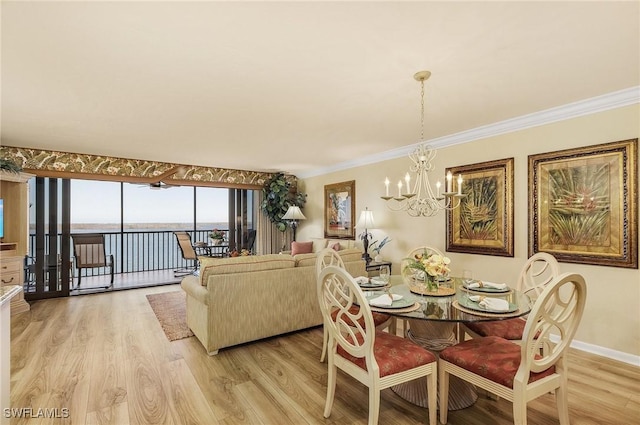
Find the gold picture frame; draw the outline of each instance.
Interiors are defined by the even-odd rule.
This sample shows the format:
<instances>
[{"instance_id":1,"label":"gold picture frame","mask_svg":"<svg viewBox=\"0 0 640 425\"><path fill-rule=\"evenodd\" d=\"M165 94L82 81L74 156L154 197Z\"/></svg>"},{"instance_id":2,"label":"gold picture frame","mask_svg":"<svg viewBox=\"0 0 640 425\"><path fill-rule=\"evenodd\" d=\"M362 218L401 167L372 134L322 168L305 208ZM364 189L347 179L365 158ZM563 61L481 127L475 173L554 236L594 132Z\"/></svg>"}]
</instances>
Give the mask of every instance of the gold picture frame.
<instances>
[{"instance_id":1,"label":"gold picture frame","mask_svg":"<svg viewBox=\"0 0 640 425\"><path fill-rule=\"evenodd\" d=\"M451 172L455 180L458 175L463 177L462 192L465 196L461 200L460 207L449 211L447 215L447 238L446 251L476 254L513 257L514 253L513 191L514 169L514 158L503 159L455 167L447 168L444 172Z\"/></svg>"},{"instance_id":2,"label":"gold picture frame","mask_svg":"<svg viewBox=\"0 0 640 425\"><path fill-rule=\"evenodd\" d=\"M324 186L324 201L325 213L324 234L325 238L334 239L355 239L355 180L349 181Z\"/></svg>"},{"instance_id":3,"label":"gold picture frame","mask_svg":"<svg viewBox=\"0 0 640 425\"><path fill-rule=\"evenodd\" d=\"M626 140L529 156L529 256L541 251L550 253L563 262L630 268L638 268L637 163L638 139Z\"/></svg>"}]
</instances>

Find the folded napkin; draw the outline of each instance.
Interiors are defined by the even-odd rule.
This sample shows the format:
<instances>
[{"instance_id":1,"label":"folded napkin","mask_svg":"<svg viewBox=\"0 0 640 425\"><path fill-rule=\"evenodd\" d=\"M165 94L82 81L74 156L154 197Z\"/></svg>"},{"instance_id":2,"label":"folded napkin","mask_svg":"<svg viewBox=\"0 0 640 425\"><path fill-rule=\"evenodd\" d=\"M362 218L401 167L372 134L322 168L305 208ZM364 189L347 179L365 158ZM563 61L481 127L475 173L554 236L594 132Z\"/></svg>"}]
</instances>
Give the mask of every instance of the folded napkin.
<instances>
[{"instance_id":1,"label":"folded napkin","mask_svg":"<svg viewBox=\"0 0 640 425\"><path fill-rule=\"evenodd\" d=\"M399 300L403 298L402 295L395 294L391 294L393 297L393 301L391 299L389 295L385 293L385 294L379 296L375 298L369 300L369 304L373 306L380 307L387 307L391 306L393 302Z\"/></svg>"},{"instance_id":2,"label":"folded napkin","mask_svg":"<svg viewBox=\"0 0 640 425\"><path fill-rule=\"evenodd\" d=\"M474 282L467 285L467 288L473 289L475 288L484 287L503 290L508 288L507 284L501 283L495 283L483 281L479 281L481 282Z\"/></svg>"},{"instance_id":3,"label":"folded napkin","mask_svg":"<svg viewBox=\"0 0 640 425\"><path fill-rule=\"evenodd\" d=\"M370 283L375 284L386 284L386 282L381 278L376 276L371 278L370 279Z\"/></svg>"},{"instance_id":4,"label":"folded napkin","mask_svg":"<svg viewBox=\"0 0 640 425\"><path fill-rule=\"evenodd\" d=\"M478 303L478 305L488 310L500 312L508 311L510 306L508 301L503 299L480 296L469 296L470 300Z\"/></svg>"},{"instance_id":5,"label":"folded napkin","mask_svg":"<svg viewBox=\"0 0 640 425\"><path fill-rule=\"evenodd\" d=\"M359 276L354 278L357 284L362 285L360 284L365 284L369 283L369 278L364 276Z\"/></svg>"}]
</instances>

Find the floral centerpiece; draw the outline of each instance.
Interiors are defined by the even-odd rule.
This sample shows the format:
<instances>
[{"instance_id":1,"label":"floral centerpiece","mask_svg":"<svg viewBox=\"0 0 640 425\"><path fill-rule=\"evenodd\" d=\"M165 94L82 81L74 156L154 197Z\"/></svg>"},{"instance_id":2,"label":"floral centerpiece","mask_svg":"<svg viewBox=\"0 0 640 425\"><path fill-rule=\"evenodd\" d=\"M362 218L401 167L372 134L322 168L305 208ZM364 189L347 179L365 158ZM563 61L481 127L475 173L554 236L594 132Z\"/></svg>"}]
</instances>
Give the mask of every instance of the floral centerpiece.
<instances>
[{"instance_id":1,"label":"floral centerpiece","mask_svg":"<svg viewBox=\"0 0 640 425\"><path fill-rule=\"evenodd\" d=\"M225 233L221 230L214 228L212 232L210 232L208 236L212 240L214 244L219 244L223 242L224 241Z\"/></svg>"},{"instance_id":2,"label":"floral centerpiece","mask_svg":"<svg viewBox=\"0 0 640 425\"><path fill-rule=\"evenodd\" d=\"M448 257L433 253L432 255L425 251L422 253L418 253L412 258L404 258L405 264L403 271L403 275L407 275L408 273L412 273L412 278L419 281L424 281L428 291L434 291L438 289L438 280L447 276L450 271L449 267L450 261Z\"/></svg>"}]
</instances>

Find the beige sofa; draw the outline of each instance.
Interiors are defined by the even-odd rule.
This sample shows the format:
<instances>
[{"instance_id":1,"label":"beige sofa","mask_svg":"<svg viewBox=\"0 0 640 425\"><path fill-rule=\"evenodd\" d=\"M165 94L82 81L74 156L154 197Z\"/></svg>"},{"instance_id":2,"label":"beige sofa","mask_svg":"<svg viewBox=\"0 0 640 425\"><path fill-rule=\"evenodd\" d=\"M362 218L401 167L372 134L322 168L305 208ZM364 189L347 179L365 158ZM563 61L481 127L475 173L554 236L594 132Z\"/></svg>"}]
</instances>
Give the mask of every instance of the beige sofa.
<instances>
[{"instance_id":1,"label":"beige sofa","mask_svg":"<svg viewBox=\"0 0 640 425\"><path fill-rule=\"evenodd\" d=\"M187 324L204 346L209 355L218 354L218 349L323 324L322 317L317 301L315 268L316 254L299 254L295 256L284 254L239 257L219 259L201 258L200 276L186 276L180 284L187 295ZM365 263L361 258L362 252L357 249L347 249L339 251L348 272L355 276L366 276Z\"/></svg>"}]
</instances>

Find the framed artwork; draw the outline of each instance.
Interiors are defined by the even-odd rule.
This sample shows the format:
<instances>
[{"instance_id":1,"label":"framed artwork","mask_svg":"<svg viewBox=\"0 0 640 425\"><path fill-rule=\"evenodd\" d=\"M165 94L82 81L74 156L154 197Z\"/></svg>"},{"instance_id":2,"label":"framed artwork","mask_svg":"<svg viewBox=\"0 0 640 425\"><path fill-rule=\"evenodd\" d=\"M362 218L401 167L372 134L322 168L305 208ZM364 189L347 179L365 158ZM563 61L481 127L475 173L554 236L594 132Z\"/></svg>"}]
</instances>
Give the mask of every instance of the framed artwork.
<instances>
[{"instance_id":1,"label":"framed artwork","mask_svg":"<svg viewBox=\"0 0 640 425\"><path fill-rule=\"evenodd\" d=\"M565 150L529 156L529 256L541 251L551 253L560 261L566 262L630 268L638 268L638 247L637 174L638 138L574 149Z\"/></svg>"},{"instance_id":2,"label":"framed artwork","mask_svg":"<svg viewBox=\"0 0 640 425\"><path fill-rule=\"evenodd\" d=\"M514 257L514 234L514 193L513 189L514 171L514 158L509 158L456 167L448 168L444 172L451 172L455 176L461 175L463 179L462 192L464 196L461 200L460 207L449 211L447 215L447 238L446 251L455 252Z\"/></svg>"},{"instance_id":3,"label":"framed artwork","mask_svg":"<svg viewBox=\"0 0 640 425\"><path fill-rule=\"evenodd\" d=\"M324 190L325 219L324 228L324 234L325 238L338 239L355 239L355 181L349 181L329 185L325 185Z\"/></svg>"}]
</instances>

